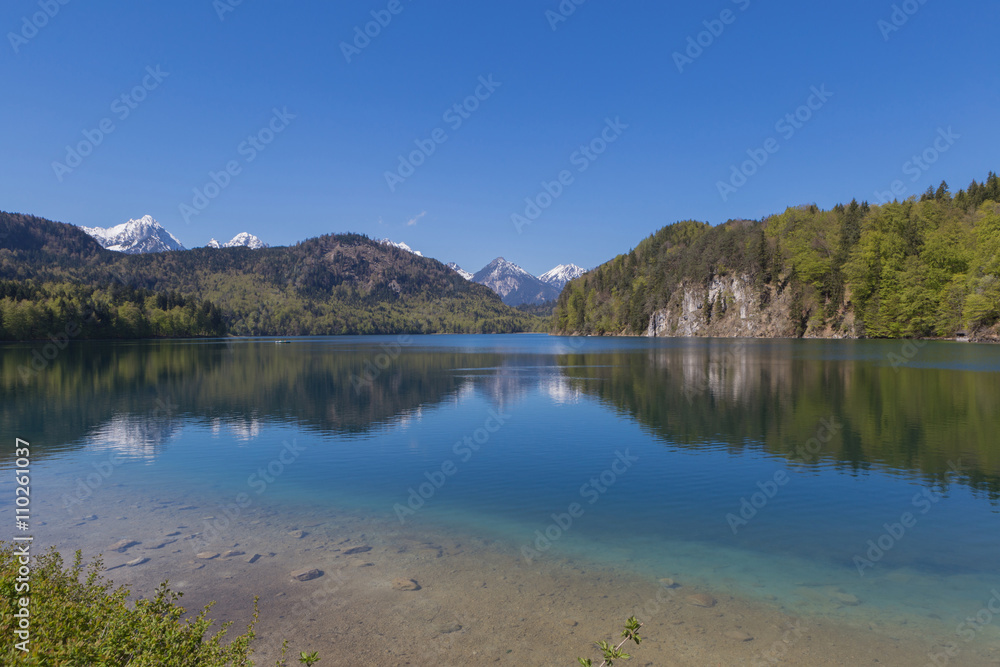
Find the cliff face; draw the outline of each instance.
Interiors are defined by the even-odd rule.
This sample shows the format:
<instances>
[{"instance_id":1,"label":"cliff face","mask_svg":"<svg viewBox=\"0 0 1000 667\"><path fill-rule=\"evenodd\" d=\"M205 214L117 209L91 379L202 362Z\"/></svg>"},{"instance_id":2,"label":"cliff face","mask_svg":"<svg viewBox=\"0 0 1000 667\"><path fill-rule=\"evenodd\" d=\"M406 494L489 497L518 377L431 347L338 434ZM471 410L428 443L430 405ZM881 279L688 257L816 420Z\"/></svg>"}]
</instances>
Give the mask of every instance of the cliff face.
<instances>
[{"instance_id":1,"label":"cliff face","mask_svg":"<svg viewBox=\"0 0 1000 667\"><path fill-rule=\"evenodd\" d=\"M755 287L750 276L745 274L737 276L714 276L706 286L681 284L673 293L667 305L653 312L643 336L650 337L794 337L800 336L840 338L857 336L852 315L846 312L836 319L837 326L824 325L817 321L810 321L810 313L802 310L790 289L781 290L774 286Z\"/></svg>"}]
</instances>

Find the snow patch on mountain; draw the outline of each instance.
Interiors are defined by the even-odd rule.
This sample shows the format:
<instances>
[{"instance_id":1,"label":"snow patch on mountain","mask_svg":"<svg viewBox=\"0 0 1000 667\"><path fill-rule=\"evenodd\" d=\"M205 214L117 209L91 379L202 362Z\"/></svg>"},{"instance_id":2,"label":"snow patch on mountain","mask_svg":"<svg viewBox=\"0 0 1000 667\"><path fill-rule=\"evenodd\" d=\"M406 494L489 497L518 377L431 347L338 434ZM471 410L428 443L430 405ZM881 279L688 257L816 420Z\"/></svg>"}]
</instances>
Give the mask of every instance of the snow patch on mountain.
<instances>
[{"instance_id":1,"label":"snow patch on mountain","mask_svg":"<svg viewBox=\"0 0 1000 667\"><path fill-rule=\"evenodd\" d=\"M384 245L392 246L413 254L419 256L423 257L423 254L419 251L414 250L409 246L402 242L395 242L387 238L378 240L378 242Z\"/></svg>"},{"instance_id":2,"label":"snow patch on mountain","mask_svg":"<svg viewBox=\"0 0 1000 667\"><path fill-rule=\"evenodd\" d=\"M241 232L235 236L228 242L220 244L214 237L206 244L205 248L214 248L247 247L253 249L269 248L270 246L262 241L254 235L246 232Z\"/></svg>"},{"instance_id":3,"label":"snow patch on mountain","mask_svg":"<svg viewBox=\"0 0 1000 667\"><path fill-rule=\"evenodd\" d=\"M179 240L167 231L148 214L139 219L131 219L124 223L108 228L82 226L83 231L94 238L105 248L109 250L131 254L168 251L186 249Z\"/></svg>"},{"instance_id":4,"label":"snow patch on mountain","mask_svg":"<svg viewBox=\"0 0 1000 667\"><path fill-rule=\"evenodd\" d=\"M468 281L471 281L473 278L473 274L461 268L457 263L453 262L449 262L447 266L456 272L462 277Z\"/></svg>"},{"instance_id":5,"label":"snow patch on mountain","mask_svg":"<svg viewBox=\"0 0 1000 667\"><path fill-rule=\"evenodd\" d=\"M561 264L537 277L543 282L549 284L560 290L564 287L566 283L584 274L588 271L574 264Z\"/></svg>"},{"instance_id":6,"label":"snow patch on mountain","mask_svg":"<svg viewBox=\"0 0 1000 667\"><path fill-rule=\"evenodd\" d=\"M241 232L235 236L221 247L239 247L241 246L256 249L267 248L269 246L254 235L246 232Z\"/></svg>"}]
</instances>

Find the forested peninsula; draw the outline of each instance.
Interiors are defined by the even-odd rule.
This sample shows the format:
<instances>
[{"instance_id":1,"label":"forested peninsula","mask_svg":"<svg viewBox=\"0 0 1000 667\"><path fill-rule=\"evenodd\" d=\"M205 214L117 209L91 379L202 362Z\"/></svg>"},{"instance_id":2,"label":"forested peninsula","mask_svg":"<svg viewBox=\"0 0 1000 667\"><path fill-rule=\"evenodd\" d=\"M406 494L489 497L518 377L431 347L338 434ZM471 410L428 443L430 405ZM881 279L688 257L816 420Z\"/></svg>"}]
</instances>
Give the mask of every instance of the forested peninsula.
<instances>
[{"instance_id":1,"label":"forested peninsula","mask_svg":"<svg viewBox=\"0 0 1000 667\"><path fill-rule=\"evenodd\" d=\"M553 321L553 332L598 335L880 338L956 338L983 341L1000 340L1000 180L994 172L952 195L946 182L916 198L877 205L855 201L823 211L815 205L798 206L759 221L735 219L716 226L689 220L666 226L639 243L632 251L618 256L566 285L558 300Z\"/></svg>"}]
</instances>

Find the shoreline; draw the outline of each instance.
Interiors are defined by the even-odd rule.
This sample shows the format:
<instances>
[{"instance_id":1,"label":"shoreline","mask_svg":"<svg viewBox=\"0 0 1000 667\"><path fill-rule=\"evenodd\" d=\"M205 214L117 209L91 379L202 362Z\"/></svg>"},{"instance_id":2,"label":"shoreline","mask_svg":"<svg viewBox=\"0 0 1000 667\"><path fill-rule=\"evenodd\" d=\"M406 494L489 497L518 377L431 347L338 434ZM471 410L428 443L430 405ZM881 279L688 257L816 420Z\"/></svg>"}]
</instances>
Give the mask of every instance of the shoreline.
<instances>
[{"instance_id":1,"label":"shoreline","mask_svg":"<svg viewBox=\"0 0 1000 667\"><path fill-rule=\"evenodd\" d=\"M526 564L513 544L426 521L404 527L388 518L329 508L301 507L294 514L279 505L254 505L223 535L205 545L193 538L203 517L215 507L212 498L145 498L117 488L94 519L49 522L42 543L55 543L66 557L81 547L86 560L103 550L107 577L117 584L130 584L134 594L148 596L163 579L185 595L181 603L192 613L214 599L213 619L234 622L234 631L241 631L250 619L253 595L261 595L256 647L259 664L276 659L283 638L290 639L290 654L315 650L330 665L533 664L569 664L578 656L591 656L592 641L613 638L626 618L635 613L644 624L642 645L630 651L641 664L693 665L716 664L860 664L876 657L884 665L922 665L944 645L928 630L874 614L853 623L782 609L782 599L768 602L734 594L722 575L715 586L702 585L680 572L664 572L660 580L572 555L556 554ZM953 664L983 664L1000 659L1000 637L967 646ZM294 581L291 571L318 568L323 575L308 581ZM121 553L107 551L121 537L138 542ZM394 589L397 581L417 581L418 590ZM136 567L125 564L140 557L150 559ZM843 604L859 604L841 592ZM817 587L817 595L832 594Z\"/></svg>"}]
</instances>

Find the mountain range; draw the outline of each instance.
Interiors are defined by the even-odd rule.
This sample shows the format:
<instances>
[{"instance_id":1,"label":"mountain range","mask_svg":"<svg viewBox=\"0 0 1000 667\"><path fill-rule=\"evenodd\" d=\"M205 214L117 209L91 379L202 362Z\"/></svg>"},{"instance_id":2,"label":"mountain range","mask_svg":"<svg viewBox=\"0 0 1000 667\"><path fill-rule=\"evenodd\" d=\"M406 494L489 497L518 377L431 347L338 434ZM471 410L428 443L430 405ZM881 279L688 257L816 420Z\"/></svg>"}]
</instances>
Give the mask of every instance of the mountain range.
<instances>
[{"instance_id":1,"label":"mountain range","mask_svg":"<svg viewBox=\"0 0 1000 667\"><path fill-rule=\"evenodd\" d=\"M77 226L21 214L0 212L0 340L41 340L66 327L82 338L130 338L238 335L293 335L521 332L547 330L547 321L503 304L498 295L485 286L466 281L442 263L356 234L332 234L309 239L291 246L256 249L206 247L166 252L110 251L102 245L116 246L105 232L98 239ZM142 228L153 229L151 220Z\"/></svg>"},{"instance_id":2,"label":"mountain range","mask_svg":"<svg viewBox=\"0 0 1000 667\"><path fill-rule=\"evenodd\" d=\"M537 277L515 264L499 256L473 275L454 262L450 262L446 265L467 280L487 286L499 295L505 304L511 306L534 305L544 304L555 300L566 283L585 274L586 270L574 264L561 264ZM384 238L379 243L392 246L419 256L424 255L404 243Z\"/></svg>"},{"instance_id":3,"label":"mountain range","mask_svg":"<svg viewBox=\"0 0 1000 667\"><path fill-rule=\"evenodd\" d=\"M105 249L128 254L139 254L182 250L186 250L185 246L174 236L148 214L138 219L131 219L126 222L109 228L80 226L82 230L95 239ZM253 234L242 232L223 244L213 238L205 246L211 248L223 248L243 246L253 249L270 247Z\"/></svg>"},{"instance_id":4,"label":"mountain range","mask_svg":"<svg viewBox=\"0 0 1000 667\"><path fill-rule=\"evenodd\" d=\"M585 270L573 264L561 264L537 277L501 257L494 260L476 274L463 270L458 264L451 262L446 265L467 280L485 285L498 294L505 304L512 306L528 304L540 304L555 300L567 282L584 274ZM129 254L142 254L186 249L181 242L148 214L137 220L133 219L111 228L91 227L80 227L88 234L94 238L106 249ZM247 247L256 250L270 247L255 235L242 231L226 243L221 243L212 237L205 247L212 248ZM413 249L405 243L384 238L376 241L383 245L394 247L419 257L424 256L421 252Z\"/></svg>"}]
</instances>

